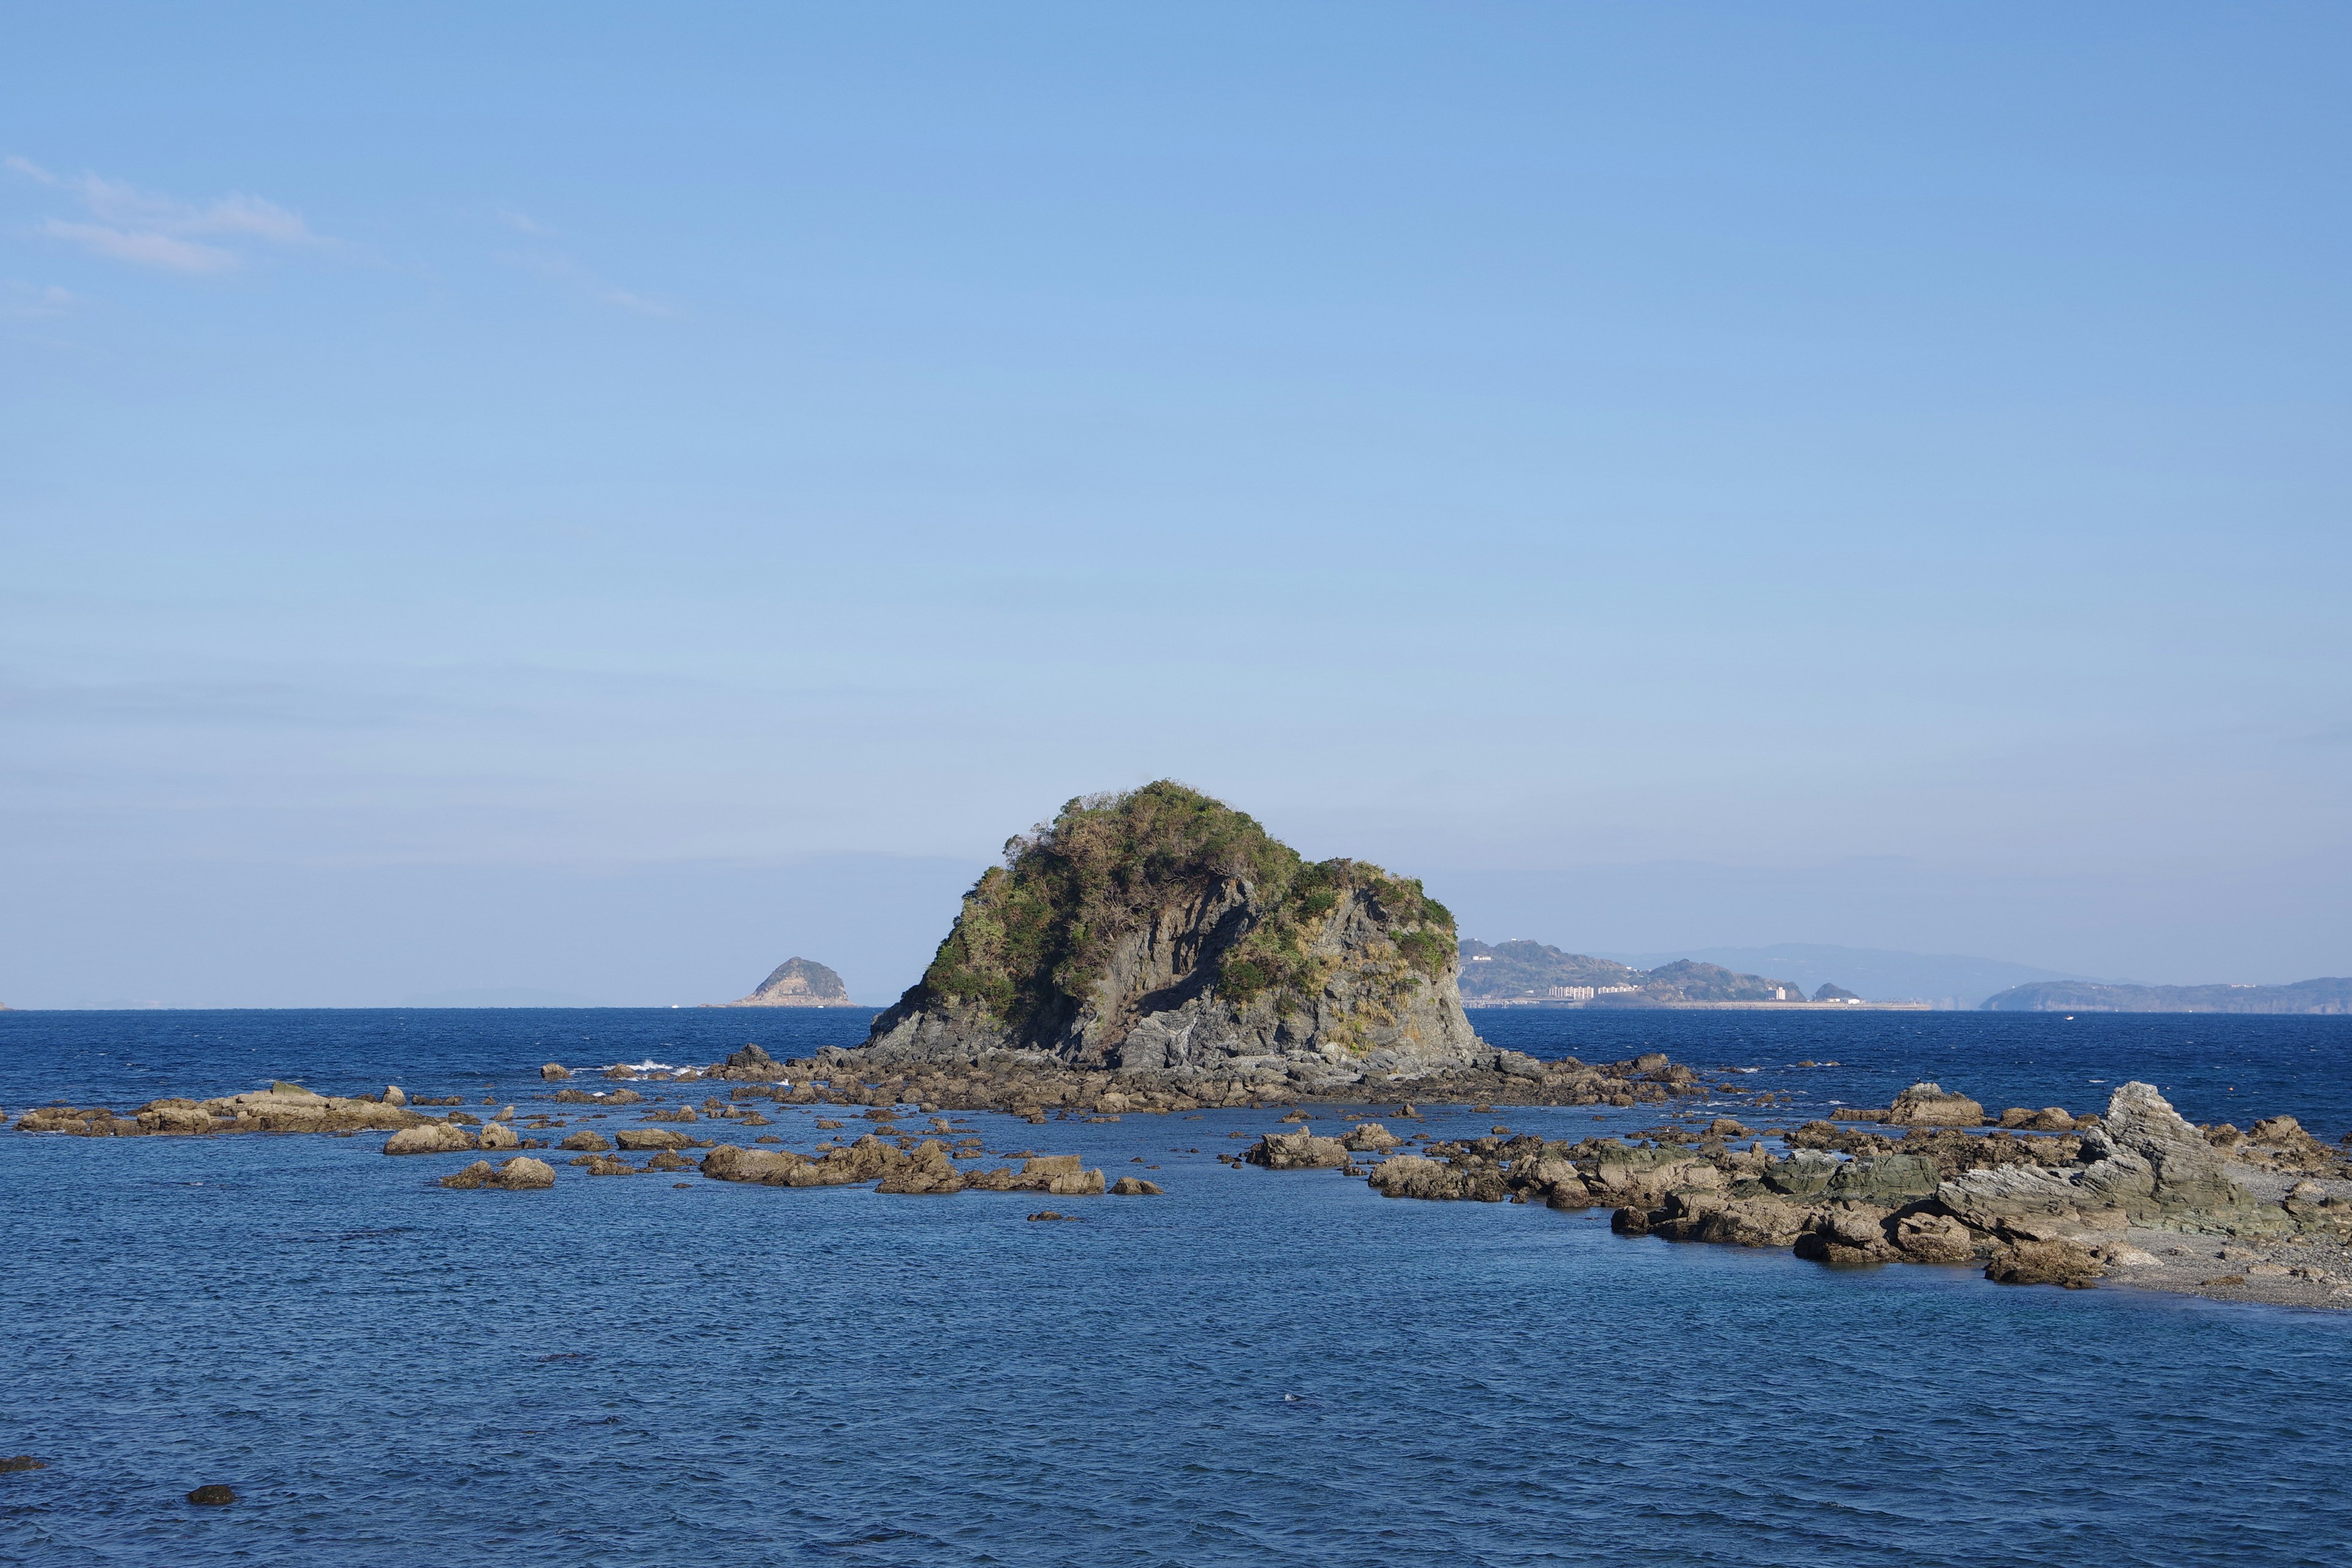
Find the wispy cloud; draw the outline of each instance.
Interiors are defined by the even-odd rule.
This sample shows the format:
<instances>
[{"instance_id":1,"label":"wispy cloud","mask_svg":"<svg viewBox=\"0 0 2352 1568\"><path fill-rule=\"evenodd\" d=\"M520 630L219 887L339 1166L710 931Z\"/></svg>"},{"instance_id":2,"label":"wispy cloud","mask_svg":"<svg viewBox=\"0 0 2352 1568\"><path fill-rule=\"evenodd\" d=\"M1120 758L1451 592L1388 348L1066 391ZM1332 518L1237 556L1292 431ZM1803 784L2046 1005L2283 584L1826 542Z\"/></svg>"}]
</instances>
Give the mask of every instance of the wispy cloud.
<instances>
[{"instance_id":1,"label":"wispy cloud","mask_svg":"<svg viewBox=\"0 0 2352 1568\"><path fill-rule=\"evenodd\" d=\"M333 247L337 242L312 230L299 215L263 198L237 193L201 204L145 191L127 183L89 173L70 176L56 174L27 159L11 155L4 165L18 175L70 198L83 209L81 218L52 217L36 225L36 231L103 258L185 274L220 273L238 268L245 258L237 242L316 249Z\"/></svg>"},{"instance_id":2,"label":"wispy cloud","mask_svg":"<svg viewBox=\"0 0 2352 1568\"><path fill-rule=\"evenodd\" d=\"M36 285L14 280L0 282L0 318L17 320L47 319L64 315L75 306L76 297L61 287Z\"/></svg>"},{"instance_id":3,"label":"wispy cloud","mask_svg":"<svg viewBox=\"0 0 2352 1568\"><path fill-rule=\"evenodd\" d=\"M613 285L565 252L542 246L527 251L499 252L495 258L504 264L560 283L598 302L645 316L677 320L685 314L679 308L665 300ZM496 216L501 224L518 233L537 239L552 238L557 231L514 208L500 208Z\"/></svg>"}]
</instances>

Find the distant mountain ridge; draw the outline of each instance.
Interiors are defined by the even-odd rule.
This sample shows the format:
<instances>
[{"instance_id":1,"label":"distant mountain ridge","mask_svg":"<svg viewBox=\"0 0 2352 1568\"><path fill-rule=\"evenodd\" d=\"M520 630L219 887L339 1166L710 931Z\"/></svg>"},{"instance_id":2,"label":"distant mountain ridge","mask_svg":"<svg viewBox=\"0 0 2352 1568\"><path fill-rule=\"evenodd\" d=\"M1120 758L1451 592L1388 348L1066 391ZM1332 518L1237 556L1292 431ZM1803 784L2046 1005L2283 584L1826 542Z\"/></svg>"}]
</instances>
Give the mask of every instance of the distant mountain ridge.
<instances>
[{"instance_id":1,"label":"distant mountain ridge","mask_svg":"<svg viewBox=\"0 0 2352 1568\"><path fill-rule=\"evenodd\" d=\"M1975 1008L1994 994L2039 982L2074 981L2089 978L2081 974L1994 959L1825 944L1788 942L1763 946L1693 948L1647 952L1612 952L1603 955L1638 968L1649 968L1676 959L1692 959L1741 971L1785 976L1811 991L1830 983L1877 1002L1916 1001L1945 1008Z\"/></svg>"},{"instance_id":2,"label":"distant mountain ridge","mask_svg":"<svg viewBox=\"0 0 2352 1568\"><path fill-rule=\"evenodd\" d=\"M1463 959L1460 989L1465 1005L1545 1002L1598 1006L1661 1006L1696 1003L1765 1003L1806 1001L1805 991L1796 984L1690 960L1677 960L1647 970L1526 940L1490 944L1465 938L1458 945Z\"/></svg>"},{"instance_id":3,"label":"distant mountain ridge","mask_svg":"<svg viewBox=\"0 0 2352 1568\"><path fill-rule=\"evenodd\" d=\"M2327 977L2279 985L2224 984L2174 986L2064 981L2037 983L2012 987L1984 1001L1983 1010L2009 1012L2064 1012L2211 1013L2294 1015L2352 1015L2352 978Z\"/></svg>"}]
</instances>

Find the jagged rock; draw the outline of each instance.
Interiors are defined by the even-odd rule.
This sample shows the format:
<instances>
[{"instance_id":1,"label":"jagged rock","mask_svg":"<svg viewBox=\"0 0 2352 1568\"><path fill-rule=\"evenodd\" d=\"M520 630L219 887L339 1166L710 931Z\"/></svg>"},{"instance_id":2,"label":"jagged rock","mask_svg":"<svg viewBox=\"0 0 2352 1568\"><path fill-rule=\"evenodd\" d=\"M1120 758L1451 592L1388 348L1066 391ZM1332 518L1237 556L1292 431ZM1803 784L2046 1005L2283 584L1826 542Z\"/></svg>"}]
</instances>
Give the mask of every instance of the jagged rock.
<instances>
[{"instance_id":1,"label":"jagged rock","mask_svg":"<svg viewBox=\"0 0 2352 1568\"><path fill-rule=\"evenodd\" d=\"M1947 1091L1933 1082L1917 1082L1896 1096L1885 1118L1890 1124L1920 1127L1974 1127L1983 1123L1986 1116L1980 1103L1955 1092Z\"/></svg>"},{"instance_id":2,"label":"jagged rock","mask_svg":"<svg viewBox=\"0 0 2352 1568\"><path fill-rule=\"evenodd\" d=\"M1242 1155L1245 1162L1271 1171L1339 1168L1349 1165L1349 1151L1342 1140L1318 1137L1303 1129L1287 1134L1267 1133Z\"/></svg>"},{"instance_id":3,"label":"jagged rock","mask_svg":"<svg viewBox=\"0 0 2352 1568\"><path fill-rule=\"evenodd\" d=\"M1398 1146L1403 1142L1378 1121L1360 1122L1340 1140L1344 1149L1350 1152L1372 1152Z\"/></svg>"},{"instance_id":4,"label":"jagged rock","mask_svg":"<svg viewBox=\"0 0 2352 1568\"><path fill-rule=\"evenodd\" d=\"M1985 1277L1994 1282L2013 1285L2050 1284L2074 1289L2090 1288L2104 1270L2100 1261L2088 1247L2068 1239L2021 1239L1999 1246L1986 1267Z\"/></svg>"},{"instance_id":5,"label":"jagged rock","mask_svg":"<svg viewBox=\"0 0 2352 1568\"><path fill-rule=\"evenodd\" d=\"M608 1152L614 1146L601 1134L592 1130L583 1130L572 1133L561 1142L560 1147L565 1150L595 1152Z\"/></svg>"},{"instance_id":6,"label":"jagged rock","mask_svg":"<svg viewBox=\"0 0 2352 1568\"><path fill-rule=\"evenodd\" d=\"M1385 1160L1372 1170L1368 1184L1384 1196L1442 1200L1460 1199L1465 1195L1466 1173L1418 1155L1397 1155Z\"/></svg>"},{"instance_id":7,"label":"jagged rock","mask_svg":"<svg viewBox=\"0 0 2352 1568\"><path fill-rule=\"evenodd\" d=\"M446 1122L425 1121L420 1124L396 1131L387 1142L381 1152L388 1155L421 1154L468 1151L475 1147L474 1138L461 1127Z\"/></svg>"},{"instance_id":8,"label":"jagged rock","mask_svg":"<svg viewBox=\"0 0 2352 1568\"><path fill-rule=\"evenodd\" d=\"M1787 1201L1768 1195L1741 1199L1706 1190L1684 1190L1668 1193L1656 1213L1648 1216L1644 1229L1671 1240L1712 1242L1753 1247L1790 1247L1803 1232L1809 1211Z\"/></svg>"},{"instance_id":9,"label":"jagged rock","mask_svg":"<svg viewBox=\"0 0 2352 1568\"><path fill-rule=\"evenodd\" d=\"M876 1065L986 1061L1009 1057L1166 1080L1339 1081L1494 1065L1496 1054L1477 1041L1459 1004L1454 920L1413 882L1349 859L1307 865L1248 817L1194 792L1164 781L1122 795L1071 802L1050 826L1009 846L1009 865L983 875L921 982L877 1019L856 1060Z\"/></svg>"},{"instance_id":10,"label":"jagged rock","mask_svg":"<svg viewBox=\"0 0 2352 1568\"><path fill-rule=\"evenodd\" d=\"M1797 1256L1839 1267L1866 1266L1899 1260L1902 1255L1890 1240L1887 1227L1891 1211L1876 1205L1839 1199L1810 1212L1794 1247Z\"/></svg>"},{"instance_id":11,"label":"jagged rock","mask_svg":"<svg viewBox=\"0 0 2352 1568\"><path fill-rule=\"evenodd\" d=\"M784 1068L756 1044L751 1044L732 1053L722 1061L705 1069L704 1076L722 1079L757 1081L779 1081L787 1076ZM761 1005L746 1002L729 1005Z\"/></svg>"},{"instance_id":12,"label":"jagged rock","mask_svg":"<svg viewBox=\"0 0 2352 1568\"><path fill-rule=\"evenodd\" d=\"M1937 1197L1945 1208L1978 1230L1992 1231L2024 1223L2114 1228L2134 1224L2188 1229L2282 1228L2293 1224L2283 1210L2265 1212L2249 1192L2229 1179L2223 1155L2180 1118L2153 1086L2134 1080L2115 1089L2101 1125L2088 1130L2080 1138L2078 1163L2072 1166L2004 1165L1966 1172L1940 1184Z\"/></svg>"},{"instance_id":13,"label":"jagged rock","mask_svg":"<svg viewBox=\"0 0 2352 1568\"><path fill-rule=\"evenodd\" d=\"M1151 1182L1140 1178L1127 1176L1119 1179L1109 1187L1110 1195L1165 1195L1162 1188Z\"/></svg>"},{"instance_id":14,"label":"jagged rock","mask_svg":"<svg viewBox=\"0 0 2352 1568\"><path fill-rule=\"evenodd\" d=\"M559 1063L550 1062L543 1064L540 1071L542 1081L560 1081L568 1079L572 1076L570 1069Z\"/></svg>"},{"instance_id":15,"label":"jagged rock","mask_svg":"<svg viewBox=\"0 0 2352 1568\"><path fill-rule=\"evenodd\" d=\"M914 1195L950 1195L961 1192L967 1184L943 1144L934 1140L926 1140L911 1152L883 1178L877 1190L881 1193Z\"/></svg>"},{"instance_id":16,"label":"jagged rock","mask_svg":"<svg viewBox=\"0 0 2352 1568\"><path fill-rule=\"evenodd\" d=\"M1717 1189L1725 1185L1722 1173L1710 1162L1674 1151L1627 1151L1624 1157L1602 1156L1586 1184L1596 1200L1644 1210L1656 1208L1677 1188Z\"/></svg>"}]
</instances>

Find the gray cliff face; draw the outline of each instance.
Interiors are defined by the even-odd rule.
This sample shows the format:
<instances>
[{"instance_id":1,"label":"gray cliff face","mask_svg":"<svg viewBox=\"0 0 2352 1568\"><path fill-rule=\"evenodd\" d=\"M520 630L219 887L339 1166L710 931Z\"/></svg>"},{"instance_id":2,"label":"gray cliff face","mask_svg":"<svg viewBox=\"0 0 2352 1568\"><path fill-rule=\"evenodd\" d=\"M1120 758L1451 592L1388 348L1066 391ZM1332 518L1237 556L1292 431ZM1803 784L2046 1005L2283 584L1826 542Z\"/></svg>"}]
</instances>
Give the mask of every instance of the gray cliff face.
<instances>
[{"instance_id":1,"label":"gray cliff face","mask_svg":"<svg viewBox=\"0 0 2352 1568\"><path fill-rule=\"evenodd\" d=\"M1459 961L1450 956L1435 978L1414 967L1392 939L1394 915L1381 908L1377 889L1349 888L1307 933L1305 948L1324 980L1317 994L1283 1004L1265 994L1241 1000L1219 994L1220 960L1269 915L1250 884L1230 878L1144 917L1118 939L1100 976L1076 1003L1020 1032L1009 1029L976 1005L933 997L919 985L876 1020L862 1056L876 1062L979 1061L1010 1055L1175 1079L1226 1078L1326 1083L1427 1073L1493 1063L1496 1053L1478 1039L1464 1013L1457 987Z\"/></svg>"}]
</instances>

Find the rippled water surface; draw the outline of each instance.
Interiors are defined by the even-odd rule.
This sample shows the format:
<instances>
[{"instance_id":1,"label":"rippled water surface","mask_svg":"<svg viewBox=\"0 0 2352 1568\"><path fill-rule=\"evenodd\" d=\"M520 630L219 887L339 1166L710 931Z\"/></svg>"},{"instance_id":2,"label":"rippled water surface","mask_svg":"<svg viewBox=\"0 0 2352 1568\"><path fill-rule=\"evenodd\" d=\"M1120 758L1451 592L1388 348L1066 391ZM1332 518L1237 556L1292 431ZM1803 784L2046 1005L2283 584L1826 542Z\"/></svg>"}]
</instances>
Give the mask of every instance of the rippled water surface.
<instances>
[{"instance_id":1,"label":"rippled water surface","mask_svg":"<svg viewBox=\"0 0 2352 1568\"><path fill-rule=\"evenodd\" d=\"M35 1453L49 1468L0 1478L0 1559L30 1563L1149 1564L1155 1563L2327 1563L2352 1553L2352 1319L2134 1293L2000 1289L1963 1269L1907 1267L1838 1275L1783 1255L1612 1237L1604 1219L1520 1205L1391 1202L1333 1173L1230 1172L1209 1158L1274 1122L1266 1112L1031 1125L974 1115L994 1150L1079 1151L1113 1175L1153 1166L1166 1199L1061 1200L1084 1224L1029 1224L1034 1196L919 1198L563 1173L551 1193L446 1193L433 1182L460 1158L383 1159L372 1138L1 1139L0 1453ZM1859 1014L1486 1014L1474 1016L1496 1044L1601 1060L1652 1047L1822 1103L1874 1103L1922 1075L1997 1104L2098 1106L2114 1079L2149 1076L2200 1121L2290 1110L2333 1139L2352 1124L2352 1020ZM782 1056L861 1034L864 1014L598 1012L0 1014L0 1106L230 1092L284 1076L331 1093L382 1085L514 1100L536 1091L539 1062L706 1061L752 1038ZM1435 1122L1465 1133L1495 1123L1567 1136L1655 1120L1512 1110ZM192 1510L180 1494L208 1480L237 1488L235 1508ZM808 1147L808 1115L783 1111L772 1131Z\"/></svg>"}]
</instances>

